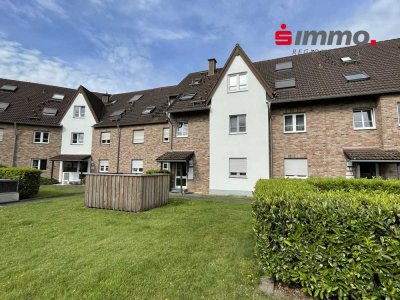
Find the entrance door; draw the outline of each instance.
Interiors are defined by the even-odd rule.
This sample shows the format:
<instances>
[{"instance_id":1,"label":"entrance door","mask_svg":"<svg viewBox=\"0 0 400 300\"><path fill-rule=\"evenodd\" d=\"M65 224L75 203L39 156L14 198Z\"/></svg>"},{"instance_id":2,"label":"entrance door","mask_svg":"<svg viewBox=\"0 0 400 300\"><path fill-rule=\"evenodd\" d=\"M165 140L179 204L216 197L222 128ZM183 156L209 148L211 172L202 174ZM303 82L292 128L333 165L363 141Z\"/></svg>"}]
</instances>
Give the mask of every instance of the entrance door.
<instances>
[{"instance_id":1,"label":"entrance door","mask_svg":"<svg viewBox=\"0 0 400 300\"><path fill-rule=\"evenodd\" d=\"M177 163L176 167L175 176L175 188L187 188L187 174L186 163Z\"/></svg>"},{"instance_id":2,"label":"entrance door","mask_svg":"<svg viewBox=\"0 0 400 300\"><path fill-rule=\"evenodd\" d=\"M359 166L360 173L360 178L368 178L370 179L377 176L377 168L376 163L360 163Z\"/></svg>"}]
</instances>

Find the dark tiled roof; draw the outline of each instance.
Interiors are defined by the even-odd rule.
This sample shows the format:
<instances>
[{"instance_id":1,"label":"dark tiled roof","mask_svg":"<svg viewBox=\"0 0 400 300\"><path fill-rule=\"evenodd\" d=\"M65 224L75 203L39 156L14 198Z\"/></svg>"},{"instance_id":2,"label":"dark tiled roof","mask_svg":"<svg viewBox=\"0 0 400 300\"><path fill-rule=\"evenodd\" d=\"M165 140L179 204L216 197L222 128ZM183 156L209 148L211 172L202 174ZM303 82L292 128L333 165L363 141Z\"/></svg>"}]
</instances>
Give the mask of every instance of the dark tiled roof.
<instances>
[{"instance_id":1,"label":"dark tiled roof","mask_svg":"<svg viewBox=\"0 0 400 300\"><path fill-rule=\"evenodd\" d=\"M110 104L105 106L105 110L101 122L94 126L97 127L109 127L116 126L116 122L110 119L110 115L114 112L120 110L126 110L119 121L119 126L138 125L149 124L166 123L167 121L165 112L168 106L168 95L176 93L176 86L172 86L170 87L163 87L152 89L112 95L109 101ZM155 106L155 110L151 114L143 115L142 113L145 108L151 106ZM135 95L144 95L133 105L129 104L129 100Z\"/></svg>"},{"instance_id":2,"label":"dark tiled roof","mask_svg":"<svg viewBox=\"0 0 400 300\"><path fill-rule=\"evenodd\" d=\"M345 149L343 150L347 157L352 161L400 161L400 151L394 150L385 150L378 148L372 148L368 149L364 148L360 148L358 149Z\"/></svg>"},{"instance_id":3,"label":"dark tiled roof","mask_svg":"<svg viewBox=\"0 0 400 300\"><path fill-rule=\"evenodd\" d=\"M15 123L44 126L59 126L62 117L69 106L77 90L67 88L41 84L5 79L0 79L0 87L4 85L13 85L18 87L15 92L10 92L0 91L0 102L11 103L6 110L0 113L0 123ZM57 109L57 114L54 116L43 116L42 111L45 107ZM55 93L65 95L64 99L61 101L52 100L51 98Z\"/></svg>"},{"instance_id":4,"label":"dark tiled roof","mask_svg":"<svg viewBox=\"0 0 400 300\"><path fill-rule=\"evenodd\" d=\"M170 151L165 153L156 159L156 161L172 162L177 161L188 161L193 157L194 153L193 151Z\"/></svg>"},{"instance_id":5,"label":"dark tiled roof","mask_svg":"<svg viewBox=\"0 0 400 300\"><path fill-rule=\"evenodd\" d=\"M55 161L83 161L88 159L92 156L90 155L58 155L51 158L50 159L50 160Z\"/></svg>"},{"instance_id":6,"label":"dark tiled roof","mask_svg":"<svg viewBox=\"0 0 400 300\"><path fill-rule=\"evenodd\" d=\"M273 89L275 85L275 80L284 79L295 78L297 87L284 89L275 90L275 97L274 101L294 101L318 99L329 97L345 97L354 95L374 94L395 91L400 91L400 39L394 39L392 40L378 42L374 47L369 44L333 49L322 52L317 52L264 61L256 62L253 64L261 74L266 77L269 84ZM370 77L370 79L363 81L348 82L344 75L366 72ZM288 61L293 61L293 68L288 70L275 71L275 64ZM349 56L355 61L352 63L343 63L340 58Z\"/></svg>"},{"instance_id":7,"label":"dark tiled roof","mask_svg":"<svg viewBox=\"0 0 400 300\"><path fill-rule=\"evenodd\" d=\"M105 109L105 107L102 101L101 96L102 95L97 95L94 93L85 88L86 87L81 86L82 91L85 93L90 105L91 106L97 120L97 121L101 120L102 117Z\"/></svg>"}]
</instances>

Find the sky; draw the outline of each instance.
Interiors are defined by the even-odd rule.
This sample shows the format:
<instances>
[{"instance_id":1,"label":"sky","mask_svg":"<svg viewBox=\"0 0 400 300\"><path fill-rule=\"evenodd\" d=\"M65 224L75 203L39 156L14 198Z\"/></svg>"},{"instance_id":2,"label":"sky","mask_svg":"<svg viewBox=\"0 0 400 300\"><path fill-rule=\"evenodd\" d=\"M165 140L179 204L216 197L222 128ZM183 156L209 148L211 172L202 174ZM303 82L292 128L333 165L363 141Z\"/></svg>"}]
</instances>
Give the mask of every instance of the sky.
<instances>
[{"instance_id":1,"label":"sky","mask_svg":"<svg viewBox=\"0 0 400 300\"><path fill-rule=\"evenodd\" d=\"M291 55L293 48L274 45L274 34L284 22L292 31L303 30L365 30L377 41L400 37L400 0L348 0L344 1L264 0L206 0L196 1L174 0L68 0L0 0L0 77L76 88L82 85L93 91L114 93L131 91L177 84L189 73L208 69L208 58L217 58L219 68L223 66L236 43L240 44L252 61L256 61Z\"/></svg>"}]
</instances>

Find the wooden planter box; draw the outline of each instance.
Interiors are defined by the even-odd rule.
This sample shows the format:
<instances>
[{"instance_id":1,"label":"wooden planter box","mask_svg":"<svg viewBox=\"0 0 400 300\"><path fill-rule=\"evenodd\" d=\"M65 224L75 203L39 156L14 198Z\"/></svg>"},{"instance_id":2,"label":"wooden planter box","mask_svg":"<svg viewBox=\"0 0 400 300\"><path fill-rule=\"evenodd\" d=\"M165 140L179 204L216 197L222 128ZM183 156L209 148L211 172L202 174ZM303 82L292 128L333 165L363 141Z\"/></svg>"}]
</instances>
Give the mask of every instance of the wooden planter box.
<instances>
[{"instance_id":1,"label":"wooden planter box","mask_svg":"<svg viewBox=\"0 0 400 300\"><path fill-rule=\"evenodd\" d=\"M168 203L169 197L169 192L170 178L169 174L144 175L122 174L93 173L86 175L85 200L86 207L99 208L125 211L136 212L143 211L158 207Z\"/></svg>"}]
</instances>

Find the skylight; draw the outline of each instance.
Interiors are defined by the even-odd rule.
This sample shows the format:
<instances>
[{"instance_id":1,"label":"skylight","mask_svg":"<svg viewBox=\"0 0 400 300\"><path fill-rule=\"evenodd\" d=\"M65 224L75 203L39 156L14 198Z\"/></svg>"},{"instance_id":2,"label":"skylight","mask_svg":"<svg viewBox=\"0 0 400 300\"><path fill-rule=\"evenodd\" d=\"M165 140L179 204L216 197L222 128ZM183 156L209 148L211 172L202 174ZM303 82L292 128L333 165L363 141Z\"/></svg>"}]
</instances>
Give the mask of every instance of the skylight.
<instances>
[{"instance_id":1,"label":"skylight","mask_svg":"<svg viewBox=\"0 0 400 300\"><path fill-rule=\"evenodd\" d=\"M286 61L288 62L277 63L276 65L276 69L275 69L276 71L283 70L292 69L293 67L292 61Z\"/></svg>"},{"instance_id":2,"label":"skylight","mask_svg":"<svg viewBox=\"0 0 400 300\"><path fill-rule=\"evenodd\" d=\"M353 61L351 57L341 57L341 61L345 63L348 63Z\"/></svg>"},{"instance_id":3,"label":"skylight","mask_svg":"<svg viewBox=\"0 0 400 300\"><path fill-rule=\"evenodd\" d=\"M202 79L203 78L194 78L192 81L191 85L199 85L201 83Z\"/></svg>"},{"instance_id":4,"label":"skylight","mask_svg":"<svg viewBox=\"0 0 400 300\"><path fill-rule=\"evenodd\" d=\"M46 107L44 108L43 109L42 114L45 116L54 116L56 115L58 110L54 108L50 108Z\"/></svg>"},{"instance_id":5,"label":"skylight","mask_svg":"<svg viewBox=\"0 0 400 300\"><path fill-rule=\"evenodd\" d=\"M133 104L137 101L144 95L140 94L137 94L139 95L134 95L129 101L128 100L129 104Z\"/></svg>"},{"instance_id":6,"label":"skylight","mask_svg":"<svg viewBox=\"0 0 400 300\"><path fill-rule=\"evenodd\" d=\"M111 113L110 116L111 117L119 117L123 115L121 114L124 114L126 110L124 109L119 109L121 110L117 110Z\"/></svg>"},{"instance_id":7,"label":"skylight","mask_svg":"<svg viewBox=\"0 0 400 300\"><path fill-rule=\"evenodd\" d=\"M282 89L287 88L294 87L296 86L295 82L295 78L293 78L289 79L277 80L275 82L275 89Z\"/></svg>"},{"instance_id":8,"label":"skylight","mask_svg":"<svg viewBox=\"0 0 400 300\"><path fill-rule=\"evenodd\" d=\"M154 111L156 107L154 106L148 106L150 107L146 107L142 112L143 115L150 114Z\"/></svg>"},{"instance_id":9,"label":"skylight","mask_svg":"<svg viewBox=\"0 0 400 300\"><path fill-rule=\"evenodd\" d=\"M194 98L195 94L183 94L180 98L180 100L184 101L191 100Z\"/></svg>"},{"instance_id":10,"label":"skylight","mask_svg":"<svg viewBox=\"0 0 400 300\"><path fill-rule=\"evenodd\" d=\"M17 88L17 86L11 85L3 85L0 89L0 90L10 92L15 92Z\"/></svg>"},{"instance_id":11,"label":"skylight","mask_svg":"<svg viewBox=\"0 0 400 300\"><path fill-rule=\"evenodd\" d=\"M65 95L64 94L60 94L56 93L54 95L53 93L52 99L58 101L62 101L64 99Z\"/></svg>"},{"instance_id":12,"label":"skylight","mask_svg":"<svg viewBox=\"0 0 400 300\"><path fill-rule=\"evenodd\" d=\"M367 80L371 77L365 73L356 73L358 74L345 75L345 77L347 80L348 81L358 81Z\"/></svg>"},{"instance_id":13,"label":"skylight","mask_svg":"<svg viewBox=\"0 0 400 300\"><path fill-rule=\"evenodd\" d=\"M8 108L9 104L10 103L1 102L0 103L0 112L3 112Z\"/></svg>"}]
</instances>

